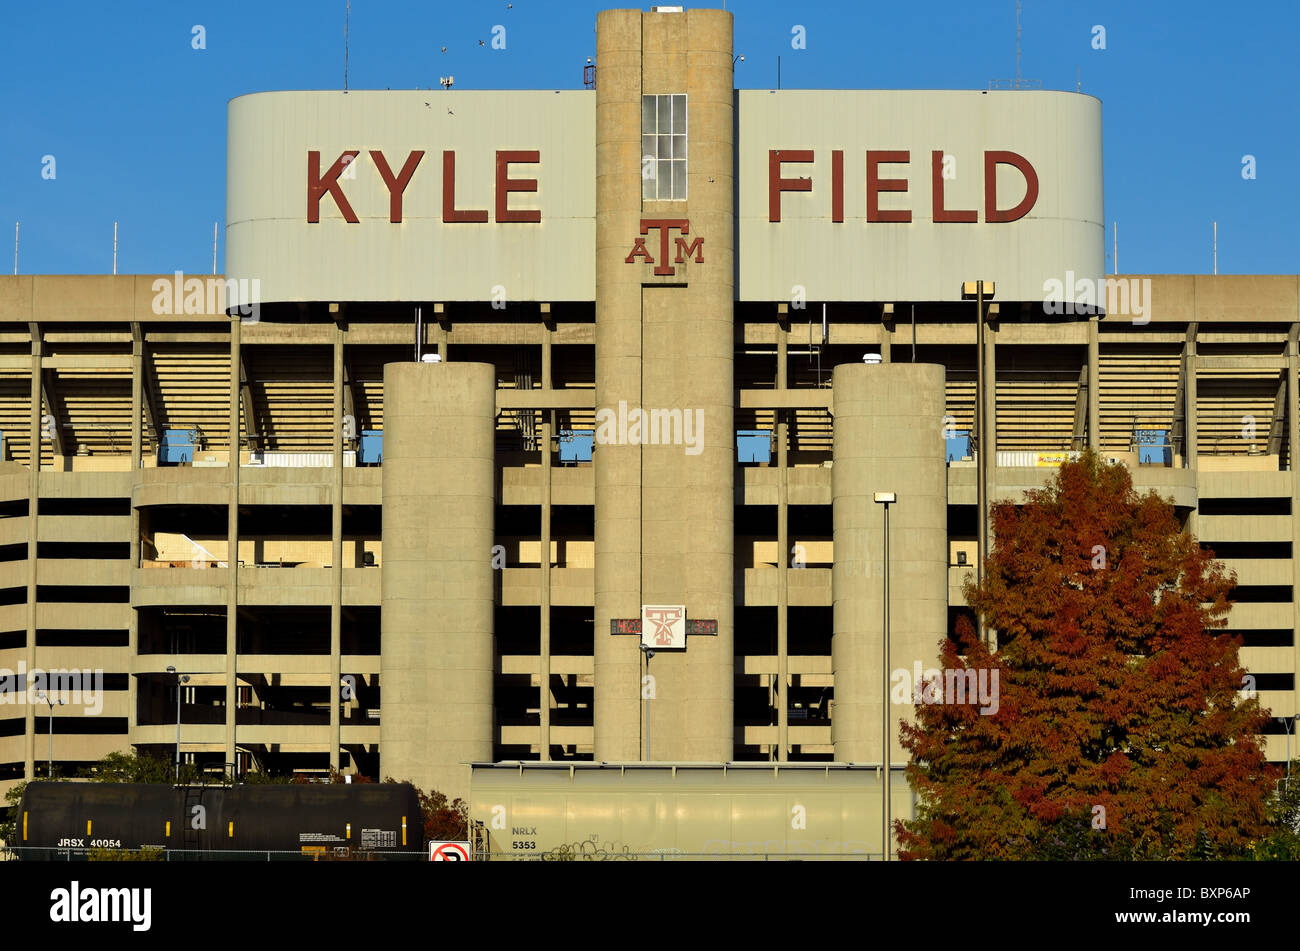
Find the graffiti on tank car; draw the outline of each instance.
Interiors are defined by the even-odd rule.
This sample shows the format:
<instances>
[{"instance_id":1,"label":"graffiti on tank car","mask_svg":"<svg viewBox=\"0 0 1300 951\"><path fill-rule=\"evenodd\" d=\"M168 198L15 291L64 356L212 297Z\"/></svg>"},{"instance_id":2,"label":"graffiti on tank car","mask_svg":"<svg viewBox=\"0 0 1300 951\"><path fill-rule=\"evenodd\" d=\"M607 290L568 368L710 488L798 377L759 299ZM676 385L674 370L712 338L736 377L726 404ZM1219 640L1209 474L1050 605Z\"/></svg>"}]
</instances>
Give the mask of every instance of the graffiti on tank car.
<instances>
[{"instance_id":1,"label":"graffiti on tank car","mask_svg":"<svg viewBox=\"0 0 1300 951\"><path fill-rule=\"evenodd\" d=\"M635 861L637 856L628 845L621 845L607 841L602 844L598 834L593 834L586 839L560 845L541 856L544 861L607 861L620 860Z\"/></svg>"}]
</instances>

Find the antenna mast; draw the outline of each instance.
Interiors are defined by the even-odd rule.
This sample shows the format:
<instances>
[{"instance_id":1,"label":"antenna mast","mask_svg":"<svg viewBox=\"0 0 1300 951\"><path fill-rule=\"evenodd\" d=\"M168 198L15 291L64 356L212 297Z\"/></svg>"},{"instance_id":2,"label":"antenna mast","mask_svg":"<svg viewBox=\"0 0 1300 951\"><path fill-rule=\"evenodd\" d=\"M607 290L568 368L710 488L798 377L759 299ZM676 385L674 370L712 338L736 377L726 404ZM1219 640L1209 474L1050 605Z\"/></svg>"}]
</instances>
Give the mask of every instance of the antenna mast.
<instances>
[{"instance_id":1,"label":"antenna mast","mask_svg":"<svg viewBox=\"0 0 1300 951\"><path fill-rule=\"evenodd\" d=\"M1015 88L1021 88L1021 22L1022 0L1017 0L1016 27L1016 84Z\"/></svg>"},{"instance_id":2,"label":"antenna mast","mask_svg":"<svg viewBox=\"0 0 1300 951\"><path fill-rule=\"evenodd\" d=\"M350 0L347 0L345 15L345 64L344 87L344 92L348 92L348 65L349 43L350 9Z\"/></svg>"}]
</instances>

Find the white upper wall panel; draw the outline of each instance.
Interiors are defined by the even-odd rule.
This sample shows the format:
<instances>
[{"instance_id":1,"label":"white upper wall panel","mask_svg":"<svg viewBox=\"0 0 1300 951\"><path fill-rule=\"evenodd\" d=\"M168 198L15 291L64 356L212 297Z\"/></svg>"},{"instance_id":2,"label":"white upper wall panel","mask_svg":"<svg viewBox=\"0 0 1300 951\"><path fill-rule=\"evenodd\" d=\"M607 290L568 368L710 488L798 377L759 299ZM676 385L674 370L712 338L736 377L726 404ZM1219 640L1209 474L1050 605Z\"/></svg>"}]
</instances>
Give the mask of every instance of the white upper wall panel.
<instances>
[{"instance_id":1,"label":"white upper wall panel","mask_svg":"<svg viewBox=\"0 0 1300 951\"><path fill-rule=\"evenodd\" d=\"M997 300L1043 300L1045 281L1104 275L1101 102L1091 96L1051 91L893 91L747 90L738 92L739 296L742 300L790 300L793 286L802 286L809 301L943 301L959 299L962 281L995 280ZM1034 168L1039 195L1025 216L1012 222L986 222L985 152L1014 151ZM867 221L867 151L908 151L909 162L878 165L880 179L906 179L906 191L881 191L879 209L911 212L911 222ZM770 221L770 150L813 150L814 162L785 162L780 169L782 179L812 178L812 191L785 191L781 196L781 221ZM938 150L950 157L942 204L948 210L976 211L976 223L933 221L932 152ZM1026 194L1026 178L1012 165L996 165L998 209L1014 208ZM843 150L843 223L833 222L833 150Z\"/></svg>"},{"instance_id":2,"label":"white upper wall panel","mask_svg":"<svg viewBox=\"0 0 1300 951\"><path fill-rule=\"evenodd\" d=\"M261 301L321 301L592 300L594 296L595 210L595 95L585 91L437 91L326 91L258 93L231 100L228 113L227 276L260 280ZM331 193L319 197L319 223L308 223L309 152L318 151L321 177L348 150L360 151L354 167L339 177L338 186L359 221L349 223ZM536 193L513 191L508 196L509 210L539 210L540 222L497 221L497 151L538 151L540 162L508 165L509 179L536 179ZM402 194L402 222L390 222L390 195L370 150L381 151L393 176L399 176L412 151L424 151ZM455 152L455 208L487 211L487 222L443 222L444 151Z\"/></svg>"}]
</instances>

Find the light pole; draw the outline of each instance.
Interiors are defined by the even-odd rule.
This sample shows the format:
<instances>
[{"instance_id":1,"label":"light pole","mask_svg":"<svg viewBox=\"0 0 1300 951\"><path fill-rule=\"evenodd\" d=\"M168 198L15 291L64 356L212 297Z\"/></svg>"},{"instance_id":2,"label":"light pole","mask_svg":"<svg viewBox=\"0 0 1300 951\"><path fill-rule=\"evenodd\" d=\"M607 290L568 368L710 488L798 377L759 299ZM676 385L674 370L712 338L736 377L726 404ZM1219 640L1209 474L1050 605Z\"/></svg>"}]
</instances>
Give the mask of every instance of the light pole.
<instances>
[{"instance_id":1,"label":"light pole","mask_svg":"<svg viewBox=\"0 0 1300 951\"><path fill-rule=\"evenodd\" d=\"M53 780L53 709L54 703L48 695L43 691L37 691L36 697L40 700L44 700L49 706L49 727L48 731L49 737L48 770L49 779ZM64 705L65 701L61 698L56 702L60 705Z\"/></svg>"},{"instance_id":2,"label":"light pole","mask_svg":"<svg viewBox=\"0 0 1300 951\"><path fill-rule=\"evenodd\" d=\"M181 752L181 685L189 682L191 676L179 673L174 666L167 666L166 673L177 675L176 728L175 780L179 785L179 772Z\"/></svg>"},{"instance_id":3,"label":"light pole","mask_svg":"<svg viewBox=\"0 0 1300 951\"><path fill-rule=\"evenodd\" d=\"M995 292L994 281L965 281L962 286L962 299L975 300L977 307L976 355L977 383L975 414L975 429L977 436L977 482L978 552L976 568L976 584L981 583L989 545L988 504L988 475L996 463L996 437L989 430L991 422L986 401L986 390L996 391L996 380L985 381L985 301L993 299ZM987 634L982 617L977 617L979 639L987 645Z\"/></svg>"},{"instance_id":4,"label":"light pole","mask_svg":"<svg viewBox=\"0 0 1300 951\"><path fill-rule=\"evenodd\" d=\"M644 750L642 754L643 761L649 761L650 743L650 723L648 702L650 698L646 694L646 684L644 678L641 685L644 731ZM654 650L643 642L639 646L645 657L645 678L649 679L649 671L650 661L655 654Z\"/></svg>"},{"instance_id":5,"label":"light pole","mask_svg":"<svg viewBox=\"0 0 1300 951\"><path fill-rule=\"evenodd\" d=\"M889 687L890 683L890 654L889 541L888 520L889 506L897 501L895 492L875 492L874 501L884 506L884 538L883 605L882 720L882 861L889 861L892 831L890 826L891 812L890 777L891 740Z\"/></svg>"}]
</instances>

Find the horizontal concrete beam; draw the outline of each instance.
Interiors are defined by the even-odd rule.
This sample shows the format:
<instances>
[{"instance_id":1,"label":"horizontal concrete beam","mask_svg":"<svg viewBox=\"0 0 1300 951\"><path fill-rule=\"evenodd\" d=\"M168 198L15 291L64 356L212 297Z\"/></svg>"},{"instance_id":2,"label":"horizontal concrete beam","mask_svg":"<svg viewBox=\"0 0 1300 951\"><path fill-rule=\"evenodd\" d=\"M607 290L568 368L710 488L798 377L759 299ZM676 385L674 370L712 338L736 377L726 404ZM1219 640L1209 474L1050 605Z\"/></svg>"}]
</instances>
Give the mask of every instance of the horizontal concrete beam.
<instances>
[{"instance_id":1,"label":"horizontal concrete beam","mask_svg":"<svg viewBox=\"0 0 1300 951\"><path fill-rule=\"evenodd\" d=\"M596 397L594 389L538 389L536 390L497 390L496 395L496 405L497 411L520 409L596 409Z\"/></svg>"},{"instance_id":2,"label":"horizontal concrete beam","mask_svg":"<svg viewBox=\"0 0 1300 951\"><path fill-rule=\"evenodd\" d=\"M1283 370L1286 366L1286 357L1282 355L1259 354L1257 355L1208 356L1196 356L1196 363L1197 369L1248 369L1255 370L1268 369Z\"/></svg>"},{"instance_id":3,"label":"horizontal concrete beam","mask_svg":"<svg viewBox=\"0 0 1300 951\"><path fill-rule=\"evenodd\" d=\"M805 389L781 389L763 390L745 389L739 391L739 409L811 408L823 408L833 412L833 396L831 388L809 388Z\"/></svg>"}]
</instances>

